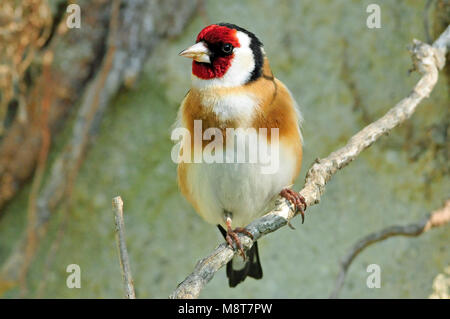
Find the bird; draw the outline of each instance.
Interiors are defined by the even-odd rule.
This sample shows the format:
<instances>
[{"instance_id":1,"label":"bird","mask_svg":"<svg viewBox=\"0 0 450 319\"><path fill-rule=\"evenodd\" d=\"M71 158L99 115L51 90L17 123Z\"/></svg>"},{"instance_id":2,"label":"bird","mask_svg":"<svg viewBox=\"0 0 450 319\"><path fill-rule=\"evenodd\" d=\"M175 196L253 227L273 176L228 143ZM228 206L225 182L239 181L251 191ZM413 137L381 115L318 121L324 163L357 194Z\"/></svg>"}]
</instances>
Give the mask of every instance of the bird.
<instances>
[{"instance_id":1,"label":"bird","mask_svg":"<svg viewBox=\"0 0 450 319\"><path fill-rule=\"evenodd\" d=\"M279 195L292 203L292 208L301 213L303 224L306 205L304 198L291 188L300 172L303 152L302 148L303 140L301 129L302 117L298 106L288 88L274 76L264 49L263 43L250 31L231 23L218 23L204 27L197 36L195 44L180 52L180 56L192 59L191 87L181 103L175 126L185 129L189 134L183 137L178 155L185 154L184 160L178 162L177 177L180 191L201 217L207 222L217 226L228 244L239 252L227 265L226 270L229 286L234 288L248 276L259 280L263 275L257 242L245 253L238 234L241 233L253 239L252 235L245 227L252 221L268 212ZM227 161L230 153L234 159L240 156L247 158L249 148L254 151L255 144L269 146L277 145L276 152L279 159L279 166L271 172L264 172L262 160L255 162L246 161L240 162ZM213 135L215 140L222 134L215 146L215 151L223 161L216 162L198 161L192 160L198 152L206 151ZM215 132L208 137L199 141L192 137L201 122L200 134L203 138L206 132ZM239 138L245 138L244 147L238 148L233 141ZM258 133L262 129L268 131L267 135ZM278 138L277 144L273 140L274 136Z\"/></svg>"}]
</instances>

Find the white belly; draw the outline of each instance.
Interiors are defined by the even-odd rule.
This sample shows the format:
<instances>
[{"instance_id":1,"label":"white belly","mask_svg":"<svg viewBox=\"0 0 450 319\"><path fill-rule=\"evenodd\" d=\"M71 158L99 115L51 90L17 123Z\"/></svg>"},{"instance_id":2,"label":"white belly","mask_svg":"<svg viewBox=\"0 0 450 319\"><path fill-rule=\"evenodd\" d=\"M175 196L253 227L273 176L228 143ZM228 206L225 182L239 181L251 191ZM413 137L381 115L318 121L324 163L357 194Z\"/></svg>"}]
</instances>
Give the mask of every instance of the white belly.
<instances>
[{"instance_id":1,"label":"white belly","mask_svg":"<svg viewBox=\"0 0 450 319\"><path fill-rule=\"evenodd\" d=\"M296 158L292 152L280 143L278 155L279 165L271 174L267 174L267 164L259 163L217 163L195 163L187 164L187 176L188 186L193 200L197 203L198 213L208 222L214 224L224 224L224 211L232 213L232 227L244 227L252 221L266 213L276 195L284 188L290 186L295 173L296 165ZM239 150L234 150L235 154ZM266 167L265 171L262 166Z\"/></svg>"}]
</instances>

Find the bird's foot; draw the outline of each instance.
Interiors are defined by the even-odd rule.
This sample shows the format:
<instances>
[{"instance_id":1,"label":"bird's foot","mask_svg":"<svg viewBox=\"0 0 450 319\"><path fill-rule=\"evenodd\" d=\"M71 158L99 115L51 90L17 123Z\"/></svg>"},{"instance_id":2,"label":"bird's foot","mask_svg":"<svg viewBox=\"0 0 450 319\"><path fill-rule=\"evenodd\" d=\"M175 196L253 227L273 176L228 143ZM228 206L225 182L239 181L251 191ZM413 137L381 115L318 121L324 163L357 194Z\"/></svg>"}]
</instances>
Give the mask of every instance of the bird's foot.
<instances>
[{"instance_id":1,"label":"bird's foot","mask_svg":"<svg viewBox=\"0 0 450 319\"><path fill-rule=\"evenodd\" d=\"M304 213L307 207L306 201L305 201L304 197L297 192L291 189L287 188L285 188L280 192L280 196L286 199L291 202L295 206L296 210L296 214L298 211L302 216L302 225L304 222Z\"/></svg>"},{"instance_id":2,"label":"bird's foot","mask_svg":"<svg viewBox=\"0 0 450 319\"><path fill-rule=\"evenodd\" d=\"M233 230L231 227L231 223L230 221L229 223L227 219L227 230L226 240L228 244L229 244L231 248L234 248L233 242L233 240L236 245L236 246L240 253L244 261L246 260L246 256L240 240L238 234L238 233L242 233L248 236L252 239L253 239L253 235L245 228L241 227L238 227Z\"/></svg>"}]
</instances>

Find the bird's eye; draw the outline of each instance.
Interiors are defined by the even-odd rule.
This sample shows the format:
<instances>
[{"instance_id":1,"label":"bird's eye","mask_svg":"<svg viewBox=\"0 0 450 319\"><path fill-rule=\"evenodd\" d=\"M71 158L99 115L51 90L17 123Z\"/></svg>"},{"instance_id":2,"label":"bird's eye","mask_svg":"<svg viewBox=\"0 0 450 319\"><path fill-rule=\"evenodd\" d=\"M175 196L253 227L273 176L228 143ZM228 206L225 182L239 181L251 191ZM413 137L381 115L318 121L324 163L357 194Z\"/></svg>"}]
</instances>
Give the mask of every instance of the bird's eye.
<instances>
[{"instance_id":1,"label":"bird's eye","mask_svg":"<svg viewBox=\"0 0 450 319\"><path fill-rule=\"evenodd\" d=\"M233 49L233 46L229 43L225 43L224 45L223 43L222 50L223 52L227 54L231 53Z\"/></svg>"}]
</instances>

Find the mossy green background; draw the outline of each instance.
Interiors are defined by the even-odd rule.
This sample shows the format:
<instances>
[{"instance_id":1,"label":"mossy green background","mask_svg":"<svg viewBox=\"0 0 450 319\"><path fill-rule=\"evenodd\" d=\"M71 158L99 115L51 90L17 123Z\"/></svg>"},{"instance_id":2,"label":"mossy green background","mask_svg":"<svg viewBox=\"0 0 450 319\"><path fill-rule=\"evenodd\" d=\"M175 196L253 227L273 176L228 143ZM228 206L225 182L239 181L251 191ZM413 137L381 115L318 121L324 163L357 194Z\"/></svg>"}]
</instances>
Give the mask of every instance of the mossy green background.
<instances>
[{"instance_id":1,"label":"mossy green background","mask_svg":"<svg viewBox=\"0 0 450 319\"><path fill-rule=\"evenodd\" d=\"M384 113L408 93L419 78L418 73L408 74L411 63L407 47L414 38L425 39L423 20L424 1L380 1L382 25L381 29L368 29L366 7L371 1L322 1L253 0L249 1L204 1L204 7L178 38L165 42L154 51L136 88L119 93L109 107L97 137L84 162L74 188L71 204L61 208L51 220L47 237L41 244L29 274L27 297L62 298L119 298L124 295L115 242L111 198L120 194L124 200L127 241L137 296L141 298L166 298L181 280L192 271L196 261L210 252L222 239L216 228L202 221L178 191L176 183L176 166L171 160L170 132L180 103L190 84L190 62L178 56L178 52L193 43L196 35L205 25L217 22L232 22L254 32L264 43L274 74L289 87L300 106L305 120L303 130L305 142L302 173L294 188L301 189L306 171L316 157L323 157L344 144L350 136ZM391 225L413 223L443 204L450 191L447 135L449 112L448 80L442 75L430 98L423 101L411 120L381 139L330 181L320 204L307 209L305 225L294 219L295 232L286 227L262 239L259 245L265 278L258 281L251 279L233 289L228 287L224 269L219 271L202 293L201 298L326 298L332 290L339 268L339 260L358 238ZM415 238L393 238L367 249L352 264L340 296L350 298L425 298L431 294L433 278L450 264L449 227L442 227ZM0 262L8 256L24 229L29 186L8 207L0 223ZM82 286L79 290L66 287L66 266L75 263L81 266ZM369 289L366 285L368 264L378 264L381 268L381 289ZM3 297L19 297L19 290L12 290ZM47 256L57 242L56 254L49 260ZM51 159L65 139L60 137ZM38 289L43 279L47 282L38 295Z\"/></svg>"}]
</instances>

